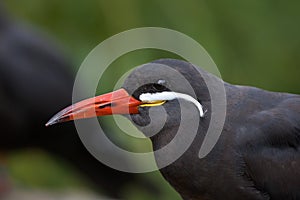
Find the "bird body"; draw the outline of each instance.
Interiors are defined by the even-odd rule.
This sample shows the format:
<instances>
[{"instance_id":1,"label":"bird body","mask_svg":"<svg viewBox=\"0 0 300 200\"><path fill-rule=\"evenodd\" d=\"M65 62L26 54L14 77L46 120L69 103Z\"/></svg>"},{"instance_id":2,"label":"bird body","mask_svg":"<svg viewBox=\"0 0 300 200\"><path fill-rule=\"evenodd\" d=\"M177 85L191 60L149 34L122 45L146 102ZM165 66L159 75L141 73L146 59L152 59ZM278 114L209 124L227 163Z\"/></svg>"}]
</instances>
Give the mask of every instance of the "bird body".
<instances>
[{"instance_id":1,"label":"bird body","mask_svg":"<svg viewBox=\"0 0 300 200\"><path fill-rule=\"evenodd\" d=\"M138 67L130 74L123 84L123 89L116 92L122 91L128 93L126 98L130 98L136 104L128 104L129 109L127 117L147 136L151 138L155 157L159 167L161 162L172 157L177 148L181 148L187 138L191 138L195 130L197 134L191 144L180 157L169 165L160 169L163 176L178 192L186 200L242 199L257 200L273 199L300 199L300 117L300 96L292 94L271 92L252 87L231 85L187 62L171 59L162 59ZM219 123L212 120L212 101L210 93L205 80L211 79L213 83L221 83L225 87L226 96L224 100L226 108L225 123L218 141L210 153L205 158L199 158L199 151L207 132L210 123ZM83 112L87 112L83 104L78 103L52 118L49 124L82 118L78 113L79 104ZM196 99L206 112L202 116L196 105L183 99L166 99L164 95L159 95L167 91L171 91L184 94ZM182 122L185 123L183 134L171 150L162 155L156 154L156 150L160 150L176 138ZM177 72L190 84L193 90L192 92L170 72L167 68ZM155 134L151 133L157 129L156 124L152 123L153 119L163 120L163 109L165 113L165 125ZM96 113L84 116L91 117L98 115L112 114L111 110L106 110L96 107ZM147 101L143 99L147 93L154 94L162 99L152 98L155 100L153 105L149 105L151 98L146 95ZM117 109L115 114L126 114L122 111ZM115 102L114 99L107 99L103 102ZM192 128L193 123L197 123L197 129ZM133 114L133 107L138 109ZM211 86L216 89L218 84ZM90 105L90 100L85 104ZM157 65L163 65L160 69Z\"/></svg>"},{"instance_id":2,"label":"bird body","mask_svg":"<svg viewBox=\"0 0 300 200\"><path fill-rule=\"evenodd\" d=\"M206 132L198 131L198 134L190 148L176 161L165 168L161 169L161 173L182 196L185 199L280 199L299 199L300 175L300 154L299 150L300 138L300 98L296 95L269 92L251 87L241 86L237 86L226 84L227 104L227 113L224 127L218 142L210 153L203 159L198 159L198 153ZM171 139L152 138L153 146L157 149L162 147L157 140L168 141ZM202 126L208 127L208 122L201 121ZM160 135L168 135L161 132Z\"/></svg>"}]
</instances>

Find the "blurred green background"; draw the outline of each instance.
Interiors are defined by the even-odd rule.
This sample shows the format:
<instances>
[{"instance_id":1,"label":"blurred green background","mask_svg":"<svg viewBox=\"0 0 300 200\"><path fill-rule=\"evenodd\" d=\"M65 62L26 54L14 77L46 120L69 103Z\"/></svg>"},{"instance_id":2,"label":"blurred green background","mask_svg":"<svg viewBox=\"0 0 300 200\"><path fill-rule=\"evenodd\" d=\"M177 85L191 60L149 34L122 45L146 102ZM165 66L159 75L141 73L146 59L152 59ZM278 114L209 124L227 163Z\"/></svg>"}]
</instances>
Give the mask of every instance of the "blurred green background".
<instances>
[{"instance_id":1,"label":"blurred green background","mask_svg":"<svg viewBox=\"0 0 300 200\"><path fill-rule=\"evenodd\" d=\"M161 0L144 1L140 0L112 0L108 1L100 0L88 0L84 1L74 0L50 0L46 1L36 0L21 1L17 0L4 0L6 7L14 18L39 29L48 34L60 43L68 56L74 61L74 74L86 55L100 42L117 33L133 28L150 26L170 28L184 33L198 41L209 53L217 65L224 80L231 83L245 85L250 85L274 91L281 91L295 93L300 93L299 63L300 43L300 1L267 0L263 1L256 0L238 1L240 0L213 1L187 0L189 1ZM50 157L42 152L26 152L12 154L9 159L9 168L18 183L30 187L40 187L60 189L72 186L88 189L77 173L72 171L72 167L65 164L60 165L54 162L55 158ZM101 92L109 91L120 76L129 69L140 64L163 57L174 57L174 55L166 52L155 50L145 50L133 52L118 59L113 65L120 66L118 71L108 70L101 84ZM179 198L158 173L151 173L148 177L164 188L165 194L170 199ZM127 199L151 199L151 196L129 186ZM51 173L42 173L46 171L51 171ZM48 169L40 171L36 169Z\"/></svg>"}]
</instances>

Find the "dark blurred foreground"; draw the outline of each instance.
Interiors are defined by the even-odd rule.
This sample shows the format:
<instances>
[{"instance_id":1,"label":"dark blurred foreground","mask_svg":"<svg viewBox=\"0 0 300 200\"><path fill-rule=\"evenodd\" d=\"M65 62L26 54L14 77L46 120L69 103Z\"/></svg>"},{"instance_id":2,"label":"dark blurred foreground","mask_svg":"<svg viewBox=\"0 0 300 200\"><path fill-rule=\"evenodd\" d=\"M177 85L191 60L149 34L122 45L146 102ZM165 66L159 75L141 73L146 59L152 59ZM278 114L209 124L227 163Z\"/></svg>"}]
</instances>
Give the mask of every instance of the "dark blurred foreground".
<instances>
[{"instance_id":1,"label":"dark blurred foreground","mask_svg":"<svg viewBox=\"0 0 300 200\"><path fill-rule=\"evenodd\" d=\"M54 156L79 171L86 180L85 188L92 188L101 193L110 197L120 198L127 186L137 184L146 191L156 196L160 195L159 189L152 183L138 175L120 172L112 169L100 163L90 155L82 144L75 130L73 123L68 123L61 126L55 126L46 128L44 124L51 116L64 107L71 104L72 89L74 77L71 71L72 64L64 57L59 49L55 46L51 40L43 37L38 31L11 20L1 7L0 8L0 94L0 125L1 129L0 142L0 148L2 156L2 165L5 166L5 154L17 151L23 151L27 149L40 149ZM11 186L9 177L5 171L5 167L2 167L0 179L0 197L11 190ZM19 199L20 198L7 196L8 199ZM19 195L13 193L10 195Z\"/></svg>"}]
</instances>

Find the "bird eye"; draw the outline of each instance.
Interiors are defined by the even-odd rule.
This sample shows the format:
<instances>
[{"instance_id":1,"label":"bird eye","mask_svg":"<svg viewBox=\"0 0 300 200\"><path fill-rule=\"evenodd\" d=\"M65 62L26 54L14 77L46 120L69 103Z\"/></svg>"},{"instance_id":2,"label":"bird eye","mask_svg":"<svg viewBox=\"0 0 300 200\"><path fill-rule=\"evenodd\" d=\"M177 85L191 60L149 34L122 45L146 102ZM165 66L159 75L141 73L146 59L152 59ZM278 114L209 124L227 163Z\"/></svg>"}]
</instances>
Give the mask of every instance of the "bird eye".
<instances>
[{"instance_id":1,"label":"bird eye","mask_svg":"<svg viewBox=\"0 0 300 200\"><path fill-rule=\"evenodd\" d=\"M159 91L163 91L167 88L165 86L158 84L153 84L152 86L155 90Z\"/></svg>"},{"instance_id":2,"label":"bird eye","mask_svg":"<svg viewBox=\"0 0 300 200\"><path fill-rule=\"evenodd\" d=\"M165 86L160 84L154 83L149 83L151 84L146 84L140 87L136 90L133 92L132 96L137 99L139 99L139 96L144 93L154 93L166 91L170 91L170 89L169 89Z\"/></svg>"}]
</instances>

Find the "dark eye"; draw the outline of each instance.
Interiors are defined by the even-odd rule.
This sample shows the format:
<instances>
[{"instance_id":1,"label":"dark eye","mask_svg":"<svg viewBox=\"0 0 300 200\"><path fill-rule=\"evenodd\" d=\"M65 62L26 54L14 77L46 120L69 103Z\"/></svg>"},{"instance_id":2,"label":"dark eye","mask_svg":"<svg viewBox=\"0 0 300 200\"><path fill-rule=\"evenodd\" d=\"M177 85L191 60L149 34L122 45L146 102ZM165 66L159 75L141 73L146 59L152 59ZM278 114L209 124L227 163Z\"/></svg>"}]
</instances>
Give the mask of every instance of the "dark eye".
<instances>
[{"instance_id":1,"label":"dark eye","mask_svg":"<svg viewBox=\"0 0 300 200\"><path fill-rule=\"evenodd\" d=\"M157 93L158 92L166 91L167 88L164 86L160 84L153 84L153 87L156 91L157 89Z\"/></svg>"},{"instance_id":2,"label":"dark eye","mask_svg":"<svg viewBox=\"0 0 300 200\"><path fill-rule=\"evenodd\" d=\"M160 84L154 83L150 83L152 84L146 84L140 87L137 90L136 89L132 95L134 98L139 99L139 96L144 93L154 93L166 91L170 91L170 89L169 89L165 86Z\"/></svg>"}]
</instances>

